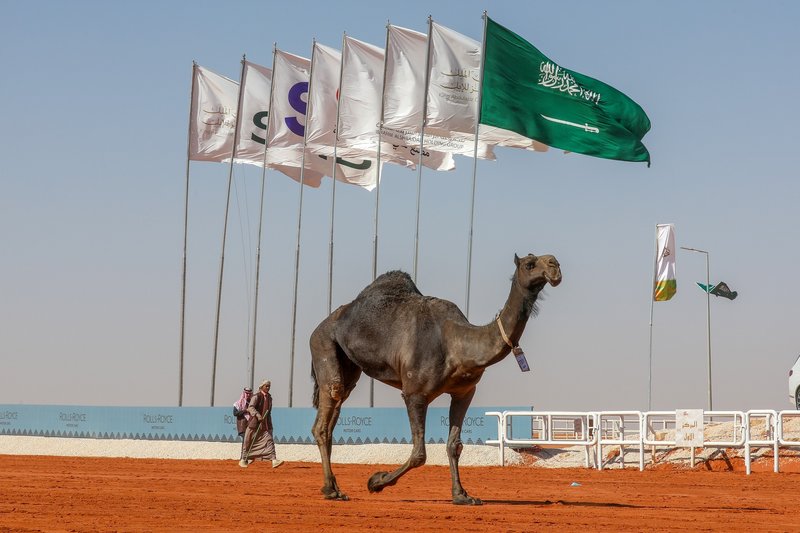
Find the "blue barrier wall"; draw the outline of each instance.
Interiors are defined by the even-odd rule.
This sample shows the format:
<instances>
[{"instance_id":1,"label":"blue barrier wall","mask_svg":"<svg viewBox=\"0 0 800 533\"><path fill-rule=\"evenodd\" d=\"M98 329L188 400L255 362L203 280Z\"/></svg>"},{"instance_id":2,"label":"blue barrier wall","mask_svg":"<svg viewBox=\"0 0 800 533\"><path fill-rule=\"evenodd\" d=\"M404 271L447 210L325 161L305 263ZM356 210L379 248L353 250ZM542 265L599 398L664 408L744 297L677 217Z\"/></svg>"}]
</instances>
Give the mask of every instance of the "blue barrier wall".
<instances>
[{"instance_id":1,"label":"blue barrier wall","mask_svg":"<svg viewBox=\"0 0 800 533\"><path fill-rule=\"evenodd\" d=\"M231 407L112 407L90 406L24 405L0 405L0 435L122 439L210 441L233 442L239 440ZM409 443L411 439L407 411L403 408L343 408L334 433L335 444ZM276 442L314 444L311 429L317 411L312 408L273 408L274 435ZM467 444L484 444L486 440L498 438L496 418L484 416L486 411L527 410L531 407L473 407L468 410L462 429L462 441ZM449 430L448 408L429 408L426 423L426 443L446 443Z\"/></svg>"}]
</instances>

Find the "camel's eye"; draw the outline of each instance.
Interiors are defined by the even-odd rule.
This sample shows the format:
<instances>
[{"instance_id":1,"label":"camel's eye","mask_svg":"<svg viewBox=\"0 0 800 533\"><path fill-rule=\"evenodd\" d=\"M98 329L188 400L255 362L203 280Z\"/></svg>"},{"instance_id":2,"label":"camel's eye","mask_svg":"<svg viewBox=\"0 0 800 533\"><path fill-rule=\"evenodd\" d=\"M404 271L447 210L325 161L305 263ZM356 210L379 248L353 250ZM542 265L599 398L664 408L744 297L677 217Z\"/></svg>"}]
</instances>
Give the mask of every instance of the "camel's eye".
<instances>
[{"instance_id":1,"label":"camel's eye","mask_svg":"<svg viewBox=\"0 0 800 533\"><path fill-rule=\"evenodd\" d=\"M526 264L526 268L527 270L531 270L535 267L535 263L531 262Z\"/></svg>"}]
</instances>

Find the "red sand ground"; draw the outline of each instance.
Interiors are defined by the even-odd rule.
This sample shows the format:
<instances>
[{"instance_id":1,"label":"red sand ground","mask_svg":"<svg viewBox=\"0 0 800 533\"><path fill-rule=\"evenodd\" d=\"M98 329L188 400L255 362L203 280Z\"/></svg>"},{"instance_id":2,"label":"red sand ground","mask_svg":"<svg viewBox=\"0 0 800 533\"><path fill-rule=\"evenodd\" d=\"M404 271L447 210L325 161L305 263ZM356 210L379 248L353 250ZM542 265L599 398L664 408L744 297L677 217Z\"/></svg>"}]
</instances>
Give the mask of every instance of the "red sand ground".
<instances>
[{"instance_id":1,"label":"red sand ground","mask_svg":"<svg viewBox=\"0 0 800 533\"><path fill-rule=\"evenodd\" d=\"M469 493L484 499L484 506L466 507L451 505L448 467L426 466L408 473L397 485L377 494L367 493L366 479L377 469L374 465L334 465L340 486L352 497L348 502L325 501L320 494L321 466L314 463L288 463L274 470L269 463L256 463L242 470L235 461L122 459L0 455L0 531L282 531L305 532L336 531L420 531L429 532L562 530L567 531L800 531L800 472L771 473L771 462L762 462L750 477L745 475L740 462L733 464L734 471L656 469L643 472L636 470L545 469L525 467L462 467L462 480Z\"/></svg>"}]
</instances>

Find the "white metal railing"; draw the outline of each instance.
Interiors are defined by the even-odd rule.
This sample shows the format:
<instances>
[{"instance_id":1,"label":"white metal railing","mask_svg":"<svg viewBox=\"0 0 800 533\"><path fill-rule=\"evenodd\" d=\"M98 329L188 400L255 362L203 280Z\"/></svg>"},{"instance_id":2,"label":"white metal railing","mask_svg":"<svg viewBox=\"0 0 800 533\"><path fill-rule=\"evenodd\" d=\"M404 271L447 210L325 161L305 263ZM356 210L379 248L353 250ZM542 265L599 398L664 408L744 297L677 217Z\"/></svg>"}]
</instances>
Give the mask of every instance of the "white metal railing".
<instances>
[{"instance_id":1,"label":"white metal railing","mask_svg":"<svg viewBox=\"0 0 800 533\"><path fill-rule=\"evenodd\" d=\"M779 472L779 444L777 428L777 424L778 416L776 411L772 410L751 410L746 413L745 438L744 449L745 447L745 458L746 472L749 476L751 472L751 448L768 446L772 447L774 456L773 463L774 472ZM755 422L761 420L760 424Z\"/></svg>"},{"instance_id":2,"label":"white metal railing","mask_svg":"<svg viewBox=\"0 0 800 533\"><path fill-rule=\"evenodd\" d=\"M495 416L498 420L498 440L486 440L487 444L498 444L500 463L503 467L505 463L505 446L522 447L556 445L573 446L583 446L585 453L585 466L590 467L590 457L589 448L595 445L596 441L597 413L575 412L508 411L502 412L487 412L486 416ZM523 418L528 418L528 423L518 421Z\"/></svg>"},{"instance_id":3,"label":"white metal railing","mask_svg":"<svg viewBox=\"0 0 800 533\"><path fill-rule=\"evenodd\" d=\"M637 446L639 451L639 464L640 470L644 470L644 447L642 425L642 413L637 411L626 411L612 412L597 412L599 431L596 450L597 454L596 461L597 468L602 470L604 466L602 453L603 445L620 445L620 464L624 469L625 459L625 446Z\"/></svg>"},{"instance_id":4,"label":"white metal railing","mask_svg":"<svg viewBox=\"0 0 800 533\"><path fill-rule=\"evenodd\" d=\"M773 451L773 469L776 473L780 471L779 454L780 447L788 448L795 447L800 447L800 410L786 410L778 412L771 410L751 410L746 413L747 419L746 428L745 461L747 474L751 473L752 447L771 447Z\"/></svg>"},{"instance_id":5,"label":"white metal railing","mask_svg":"<svg viewBox=\"0 0 800 533\"><path fill-rule=\"evenodd\" d=\"M644 470L645 445L652 448L652 463L658 447L676 448L676 411L612 411L592 412L494 411L485 414L497 418L498 439L485 441L499 446L500 465L505 465L505 448L545 445L584 446L585 466L590 467L590 457L594 458L595 468L604 469L603 446L620 446L620 465L625 468L625 447L636 447L639 455L639 469ZM738 411L703 411L702 448L744 448L746 473L751 474L752 448L772 447L774 456L774 471L779 473L779 447L800 447L800 411L751 410L746 412ZM695 448L691 446L691 462L694 467ZM595 446L594 455L588 450Z\"/></svg>"},{"instance_id":6,"label":"white metal railing","mask_svg":"<svg viewBox=\"0 0 800 533\"><path fill-rule=\"evenodd\" d=\"M742 447L745 441L744 430L745 413L737 411L703 411L704 434L702 447L722 448L731 447ZM656 451L658 447L676 448L676 436L677 427L675 411L652 411L642 413L644 437L643 445L651 447L651 464L655 462ZM729 434L718 435L711 428L729 427ZM691 465L694 466L695 458L695 448L691 446ZM655 429L660 426L660 431Z\"/></svg>"},{"instance_id":7,"label":"white metal railing","mask_svg":"<svg viewBox=\"0 0 800 533\"><path fill-rule=\"evenodd\" d=\"M778 424L777 433L778 440L781 446L790 447L800 447L800 411L795 410L780 411L777 415L777 420ZM790 424L795 427L787 429ZM798 421L793 424L792 421Z\"/></svg>"},{"instance_id":8,"label":"white metal railing","mask_svg":"<svg viewBox=\"0 0 800 533\"><path fill-rule=\"evenodd\" d=\"M498 445L499 451L499 461L501 466L505 466L505 462L504 458L506 441L503 437L506 431L505 429L504 412L490 411L485 413L485 416L493 417L497 417L497 430L498 440L488 439L484 442L488 445Z\"/></svg>"}]
</instances>

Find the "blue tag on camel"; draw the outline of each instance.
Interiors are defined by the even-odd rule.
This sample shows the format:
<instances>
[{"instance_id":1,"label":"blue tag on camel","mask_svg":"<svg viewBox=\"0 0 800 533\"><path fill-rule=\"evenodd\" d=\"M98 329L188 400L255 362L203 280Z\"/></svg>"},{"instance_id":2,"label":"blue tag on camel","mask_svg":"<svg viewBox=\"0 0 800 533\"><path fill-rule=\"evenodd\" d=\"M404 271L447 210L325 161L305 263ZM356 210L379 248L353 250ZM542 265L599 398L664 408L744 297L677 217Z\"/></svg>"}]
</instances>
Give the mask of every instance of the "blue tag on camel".
<instances>
[{"instance_id":1,"label":"blue tag on camel","mask_svg":"<svg viewBox=\"0 0 800 533\"><path fill-rule=\"evenodd\" d=\"M512 351L522 372L526 372L530 371L530 368L524 353L520 347L514 347Z\"/></svg>"}]
</instances>

